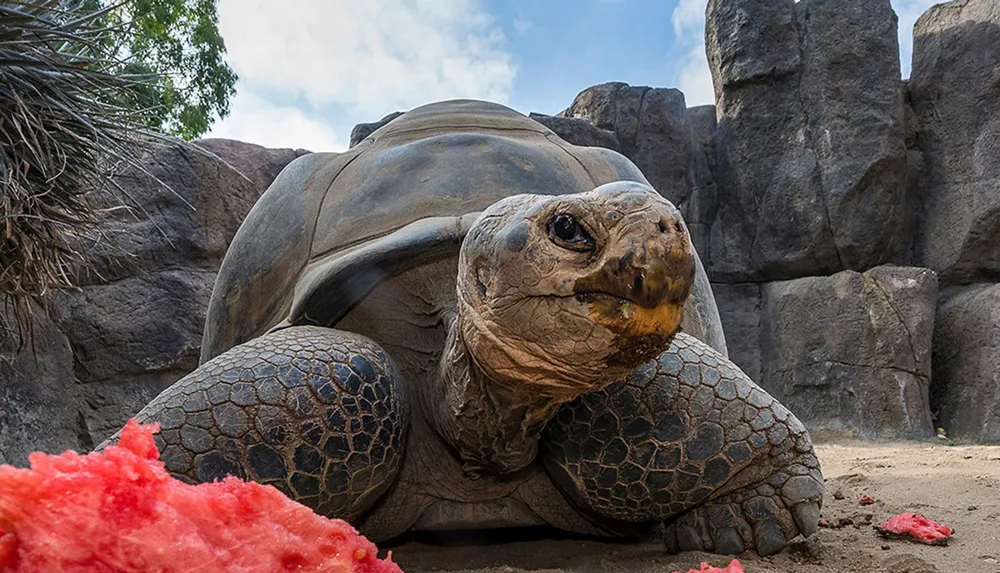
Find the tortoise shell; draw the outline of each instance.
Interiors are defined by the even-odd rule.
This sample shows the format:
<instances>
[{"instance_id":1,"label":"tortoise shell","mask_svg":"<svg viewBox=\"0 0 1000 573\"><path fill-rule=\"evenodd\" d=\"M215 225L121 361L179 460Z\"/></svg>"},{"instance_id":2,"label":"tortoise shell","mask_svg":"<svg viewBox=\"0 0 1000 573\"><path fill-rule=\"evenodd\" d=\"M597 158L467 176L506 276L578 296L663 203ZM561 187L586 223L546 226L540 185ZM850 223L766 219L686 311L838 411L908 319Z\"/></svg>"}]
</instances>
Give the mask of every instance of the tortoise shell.
<instances>
[{"instance_id":1,"label":"tortoise shell","mask_svg":"<svg viewBox=\"0 0 1000 573\"><path fill-rule=\"evenodd\" d=\"M502 105L480 101L454 100L421 106L396 118L345 153L313 153L295 159L278 176L245 218L226 254L218 274L208 310L201 355L203 362L275 328L291 325L334 326L379 284L419 265L452 257L456 265L461 241L481 210L509 195L525 193L552 195L579 193L619 179L649 184L638 168L623 155L605 148L573 146L539 123ZM682 328L725 354L726 348L717 308L704 268L698 261L695 285L686 306ZM454 288L454 280L442 281L442 288Z\"/></svg>"}]
</instances>

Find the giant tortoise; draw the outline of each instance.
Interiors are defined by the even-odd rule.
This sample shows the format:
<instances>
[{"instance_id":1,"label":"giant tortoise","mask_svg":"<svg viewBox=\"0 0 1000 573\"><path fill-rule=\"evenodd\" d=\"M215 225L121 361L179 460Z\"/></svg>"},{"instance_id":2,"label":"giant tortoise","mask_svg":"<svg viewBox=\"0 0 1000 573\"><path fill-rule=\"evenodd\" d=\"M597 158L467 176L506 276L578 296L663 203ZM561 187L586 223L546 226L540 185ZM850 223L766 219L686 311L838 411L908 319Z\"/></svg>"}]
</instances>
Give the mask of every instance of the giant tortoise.
<instances>
[{"instance_id":1,"label":"giant tortoise","mask_svg":"<svg viewBox=\"0 0 1000 573\"><path fill-rule=\"evenodd\" d=\"M455 530L545 525L586 535L646 536L662 523L667 550L774 553L799 534L810 535L817 526L824 481L804 425L729 362L714 297L678 209L653 190L633 163L614 151L570 145L537 122L498 104L461 100L426 105L402 115L345 153L315 153L298 158L284 169L245 219L223 261L208 310L200 368L159 394L136 418L161 424L157 441L168 469L179 478L202 483L231 474L274 486L323 515L346 519L375 541L412 530Z\"/></svg>"}]
</instances>

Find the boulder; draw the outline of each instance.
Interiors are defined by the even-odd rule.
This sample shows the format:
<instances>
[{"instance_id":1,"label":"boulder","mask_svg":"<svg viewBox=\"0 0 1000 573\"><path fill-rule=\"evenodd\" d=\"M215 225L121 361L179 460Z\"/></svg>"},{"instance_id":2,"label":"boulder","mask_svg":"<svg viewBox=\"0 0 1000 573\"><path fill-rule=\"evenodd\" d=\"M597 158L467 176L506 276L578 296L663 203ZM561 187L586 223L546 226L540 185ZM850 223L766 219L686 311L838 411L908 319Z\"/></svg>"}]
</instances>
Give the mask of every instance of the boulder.
<instances>
[{"instance_id":1,"label":"boulder","mask_svg":"<svg viewBox=\"0 0 1000 573\"><path fill-rule=\"evenodd\" d=\"M353 147L359 143L381 127L387 124L403 114L403 112L398 111L387 115L377 122L356 124L352 131L350 137L349 147Z\"/></svg>"},{"instance_id":2,"label":"boulder","mask_svg":"<svg viewBox=\"0 0 1000 573\"><path fill-rule=\"evenodd\" d=\"M760 284L714 285L731 359L815 432L828 431L867 438L919 438L933 435L929 397L931 374L931 350L937 293L937 275L923 268L880 266L863 273L844 271L828 277L812 277Z\"/></svg>"},{"instance_id":3,"label":"boulder","mask_svg":"<svg viewBox=\"0 0 1000 573\"><path fill-rule=\"evenodd\" d=\"M726 340L729 359L758 384L762 384L761 371L761 315L762 292L766 284L758 283L728 284L715 282L712 287L716 300Z\"/></svg>"},{"instance_id":4,"label":"boulder","mask_svg":"<svg viewBox=\"0 0 1000 573\"><path fill-rule=\"evenodd\" d=\"M912 74L909 83L909 97L918 120L917 146L923 154L922 223L916 242L916 254L921 264L937 271L947 285L1000 280L1000 117L1000 4L996 0L961 0L936 5L925 13L915 24Z\"/></svg>"},{"instance_id":5,"label":"boulder","mask_svg":"<svg viewBox=\"0 0 1000 573\"><path fill-rule=\"evenodd\" d=\"M16 336L0 336L0 433L0 459L9 464L24 465L29 453L36 450L59 453L68 448L79 448L83 441L81 433L85 423L73 374L73 354L69 341L40 308L35 307L31 329L32 342L21 346Z\"/></svg>"},{"instance_id":6,"label":"boulder","mask_svg":"<svg viewBox=\"0 0 1000 573\"><path fill-rule=\"evenodd\" d=\"M597 127L614 133L620 145L619 151L634 162L657 191L670 200L685 214L693 187L692 144L690 127L687 120L687 110L683 93L675 89L638 87L619 82L612 82L591 87L579 93L568 109L560 114L566 117L584 119Z\"/></svg>"},{"instance_id":7,"label":"boulder","mask_svg":"<svg viewBox=\"0 0 1000 573\"><path fill-rule=\"evenodd\" d=\"M201 340L207 307L215 277L214 272L190 265L185 268L140 273L105 284L90 285L78 292L63 293L57 299L51 314L57 327L73 348L73 370L79 401L82 447L90 447L117 431L125 421L165 388L198 366ZM74 378L63 380L47 380L46 384L65 385Z\"/></svg>"},{"instance_id":8,"label":"boulder","mask_svg":"<svg viewBox=\"0 0 1000 573\"><path fill-rule=\"evenodd\" d=\"M306 151L272 150L255 145L225 140L203 140L192 144L176 141L151 143L143 161L145 173L135 169L126 169L116 177L117 183L132 200L125 207L111 210L99 225L109 240L87 249L94 269L80 278L83 285L102 284L141 274L192 266L213 272L218 268L229 244L243 218L263 191L286 164ZM111 198L98 196L105 204L112 205Z\"/></svg>"},{"instance_id":9,"label":"boulder","mask_svg":"<svg viewBox=\"0 0 1000 573\"><path fill-rule=\"evenodd\" d=\"M710 232L710 247L705 252L710 277L717 282L760 282L834 273L843 269L864 270L883 263L903 261L910 243L908 232L913 211L906 192L906 157L902 84L900 78L895 15L888 0L710 0L707 11L706 48L716 93L718 125L715 136L718 211Z\"/></svg>"},{"instance_id":10,"label":"boulder","mask_svg":"<svg viewBox=\"0 0 1000 573\"><path fill-rule=\"evenodd\" d=\"M585 119L572 117L549 116L537 113L530 113L529 117L545 126L561 138L574 145L593 147L601 147L620 152L621 148L616 134L612 131L597 127Z\"/></svg>"},{"instance_id":11,"label":"boulder","mask_svg":"<svg viewBox=\"0 0 1000 573\"><path fill-rule=\"evenodd\" d=\"M686 116L689 127L692 175L692 186L690 198L684 213L695 247L705 262L709 252L709 240L712 223L718 215L718 193L715 179L716 163L715 136L717 125L715 105L705 105L686 109Z\"/></svg>"},{"instance_id":12,"label":"boulder","mask_svg":"<svg viewBox=\"0 0 1000 573\"><path fill-rule=\"evenodd\" d=\"M154 144L143 162L148 173L129 169L115 179L132 199L130 208L109 211L100 225L108 239L88 249L95 270L80 273L80 289L56 293L48 313L37 314L34 352L9 350L0 377L0 452L9 463L23 464L27 453L34 450L57 452L67 449L89 449L112 433L159 392L197 366L205 314L217 270L226 249L247 212L281 169L303 151L273 150L232 141L206 140L194 145L178 141Z\"/></svg>"},{"instance_id":13,"label":"boulder","mask_svg":"<svg viewBox=\"0 0 1000 573\"><path fill-rule=\"evenodd\" d=\"M583 119L597 127L613 132L622 144L620 152L630 157L635 151L641 120L640 116L643 97L651 88L643 86L632 86L623 82L610 82L586 88L577 95L570 106L558 116Z\"/></svg>"},{"instance_id":14,"label":"boulder","mask_svg":"<svg viewBox=\"0 0 1000 573\"><path fill-rule=\"evenodd\" d=\"M244 176L256 187L263 185L265 189L290 162L300 156L311 152L304 149L275 149L236 140L217 138L208 138L192 142L195 146L215 156Z\"/></svg>"},{"instance_id":15,"label":"boulder","mask_svg":"<svg viewBox=\"0 0 1000 573\"><path fill-rule=\"evenodd\" d=\"M980 284L972 286L948 289L942 293L934 330L934 338L932 404L938 415L938 423L952 437L971 440L1000 442L1000 340L1000 284Z\"/></svg>"}]
</instances>

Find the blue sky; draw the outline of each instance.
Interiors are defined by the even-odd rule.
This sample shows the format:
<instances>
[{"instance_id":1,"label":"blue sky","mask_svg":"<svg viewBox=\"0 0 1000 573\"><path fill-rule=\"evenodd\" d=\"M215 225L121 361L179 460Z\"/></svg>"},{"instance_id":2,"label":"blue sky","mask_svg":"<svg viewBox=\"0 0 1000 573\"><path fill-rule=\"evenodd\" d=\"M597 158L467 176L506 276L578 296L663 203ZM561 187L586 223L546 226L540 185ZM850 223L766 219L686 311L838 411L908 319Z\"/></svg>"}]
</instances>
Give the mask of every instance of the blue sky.
<instances>
[{"instance_id":1,"label":"blue sky","mask_svg":"<svg viewBox=\"0 0 1000 573\"><path fill-rule=\"evenodd\" d=\"M442 99L469 97L501 102L525 113L532 111L553 114L567 107L581 89L610 80L657 87L676 87L684 91L689 106L712 103L712 87L703 45L705 0L219 0L220 29L227 44L230 62L240 77L230 116L215 126L209 136L238 139L272 147L299 147L317 151L343 151L355 123L377 120L385 114ZM908 76L912 25L934 0L891 0L900 20L902 75Z\"/></svg>"},{"instance_id":2,"label":"blue sky","mask_svg":"<svg viewBox=\"0 0 1000 573\"><path fill-rule=\"evenodd\" d=\"M677 37L671 23L675 2L632 0L557 0L542 2L492 0L484 5L502 24L509 38L513 61L518 68L509 102L515 109L553 114L567 107L578 92L588 86L609 81L621 81L638 85L654 84L664 85L676 77L683 61L673 57Z\"/></svg>"}]
</instances>

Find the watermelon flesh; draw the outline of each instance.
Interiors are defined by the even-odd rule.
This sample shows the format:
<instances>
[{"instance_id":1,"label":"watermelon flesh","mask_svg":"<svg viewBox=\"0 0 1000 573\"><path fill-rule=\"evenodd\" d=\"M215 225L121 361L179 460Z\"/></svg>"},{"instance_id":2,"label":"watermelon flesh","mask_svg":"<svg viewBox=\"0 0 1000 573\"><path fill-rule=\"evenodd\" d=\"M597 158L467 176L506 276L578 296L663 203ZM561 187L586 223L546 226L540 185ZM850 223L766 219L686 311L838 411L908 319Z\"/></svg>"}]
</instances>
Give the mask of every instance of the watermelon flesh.
<instances>
[{"instance_id":1,"label":"watermelon flesh","mask_svg":"<svg viewBox=\"0 0 1000 573\"><path fill-rule=\"evenodd\" d=\"M902 513L889 519L876 528L883 536L892 537L904 537L919 542L931 545L945 545L954 532L951 527L939 523L920 514L912 513Z\"/></svg>"},{"instance_id":2,"label":"watermelon flesh","mask_svg":"<svg viewBox=\"0 0 1000 573\"><path fill-rule=\"evenodd\" d=\"M705 562L702 562L699 569L691 569L686 573L744 573L744 569L741 563L737 559L733 559L728 566L724 569L712 566ZM673 572L677 573L681 572Z\"/></svg>"},{"instance_id":3,"label":"watermelon flesh","mask_svg":"<svg viewBox=\"0 0 1000 573\"><path fill-rule=\"evenodd\" d=\"M122 431L119 443L99 453L48 455L36 452L29 457L30 470L0 464L0 571L12 573L61 572L153 573L192 572L261 572L402 573L390 557L380 561L377 547L344 521L322 517L290 499L274 488L229 477L214 483L189 485L171 477L160 460L153 436L159 427L130 421Z\"/></svg>"}]
</instances>

